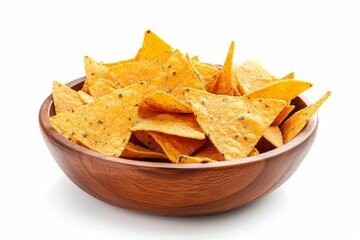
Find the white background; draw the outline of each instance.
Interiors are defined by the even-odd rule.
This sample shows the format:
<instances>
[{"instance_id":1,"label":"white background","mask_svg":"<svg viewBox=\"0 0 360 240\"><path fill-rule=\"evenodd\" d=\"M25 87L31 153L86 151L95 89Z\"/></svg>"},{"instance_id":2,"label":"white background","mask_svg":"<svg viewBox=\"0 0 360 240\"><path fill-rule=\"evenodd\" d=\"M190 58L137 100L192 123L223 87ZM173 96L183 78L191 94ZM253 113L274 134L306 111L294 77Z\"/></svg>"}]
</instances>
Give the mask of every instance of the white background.
<instances>
[{"instance_id":1,"label":"white background","mask_svg":"<svg viewBox=\"0 0 360 240\"><path fill-rule=\"evenodd\" d=\"M359 94L360 44L359 29L360 15L357 1L211 1L134 1L14 1L0 2L0 148L1 152L0 173L0 239L138 239L329 239L359 239L359 205L360 162L358 141L359 135ZM141 44L144 32L148 27L172 46L192 55L198 55L202 61L223 63L230 43L233 39L236 44L234 62L239 63L246 59L258 59L273 75L281 77L292 71L296 71L296 78L311 81L315 85L304 94L314 102L329 89L333 93L319 111L320 124L317 138L310 152L295 174L277 190L266 197L240 209L213 216L184 218L147 215L110 206L88 195L78 188L64 175L49 153L40 134L37 116L41 103L51 92L52 81L56 80L65 83L84 75L83 57L87 55L99 61L109 62L133 57Z\"/></svg>"}]
</instances>

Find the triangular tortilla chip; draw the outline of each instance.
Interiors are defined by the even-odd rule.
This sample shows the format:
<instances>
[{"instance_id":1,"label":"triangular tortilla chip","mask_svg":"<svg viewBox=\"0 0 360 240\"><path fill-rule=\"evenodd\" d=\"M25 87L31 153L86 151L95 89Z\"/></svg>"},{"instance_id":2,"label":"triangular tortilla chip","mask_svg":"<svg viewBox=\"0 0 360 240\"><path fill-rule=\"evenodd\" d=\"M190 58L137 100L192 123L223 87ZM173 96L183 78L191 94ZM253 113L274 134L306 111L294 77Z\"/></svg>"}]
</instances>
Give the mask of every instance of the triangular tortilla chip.
<instances>
[{"instance_id":1,"label":"triangular tortilla chip","mask_svg":"<svg viewBox=\"0 0 360 240\"><path fill-rule=\"evenodd\" d=\"M193 61L195 61L199 62L199 58L196 54L196 56L194 56L190 59Z\"/></svg>"},{"instance_id":2,"label":"triangular tortilla chip","mask_svg":"<svg viewBox=\"0 0 360 240\"><path fill-rule=\"evenodd\" d=\"M217 94L227 95L234 96L239 96L241 95L238 90L237 88L236 69L237 68L233 63L233 58L235 43L236 42L232 41L224 65L221 70L219 79L217 81L216 86L214 92Z\"/></svg>"},{"instance_id":3,"label":"triangular tortilla chip","mask_svg":"<svg viewBox=\"0 0 360 240\"><path fill-rule=\"evenodd\" d=\"M149 131L148 133L151 135L162 148L167 156L173 163L177 163L180 155L189 155L189 156L201 147L205 142L205 140L200 140L180 137L178 136L170 135L162 133L154 132Z\"/></svg>"},{"instance_id":4,"label":"triangular tortilla chip","mask_svg":"<svg viewBox=\"0 0 360 240\"><path fill-rule=\"evenodd\" d=\"M159 112L176 113L192 113L192 110L183 103L178 100L173 96L167 93L161 92L157 91L159 92L155 92L149 96L146 97L141 103L140 108L143 109L148 109Z\"/></svg>"},{"instance_id":5,"label":"triangular tortilla chip","mask_svg":"<svg viewBox=\"0 0 360 240\"><path fill-rule=\"evenodd\" d=\"M167 93L175 97L179 101L185 104L182 88L185 87L190 87L198 89L205 90L202 84L197 76L194 71L190 63L180 51L176 50L172 55L161 68L162 68L154 78L150 81L146 90L144 98L151 95L155 92L160 91Z\"/></svg>"},{"instance_id":6,"label":"triangular tortilla chip","mask_svg":"<svg viewBox=\"0 0 360 240\"><path fill-rule=\"evenodd\" d=\"M238 85L238 89L241 94L246 94L254 91L257 89L277 80L277 79L268 72L266 70L259 62L252 60L248 60L243 63L237 68L236 77L237 75Z\"/></svg>"},{"instance_id":7,"label":"triangular tortilla chip","mask_svg":"<svg viewBox=\"0 0 360 240\"><path fill-rule=\"evenodd\" d=\"M173 50L169 50L165 51L159 55L150 60L135 61L122 63L111 66L108 70L109 75L109 79L113 81L117 85L124 87L135 83L140 81L144 81L148 82L161 70L161 66L166 62L168 58L173 54Z\"/></svg>"},{"instance_id":8,"label":"triangular tortilla chip","mask_svg":"<svg viewBox=\"0 0 360 240\"><path fill-rule=\"evenodd\" d=\"M197 122L193 114L179 114L159 113L151 111L139 111L138 115L133 127L131 127L130 131L151 131L160 132L172 135L188 138L198 139L200 140L205 139L205 135L200 127Z\"/></svg>"},{"instance_id":9,"label":"triangular tortilla chip","mask_svg":"<svg viewBox=\"0 0 360 240\"><path fill-rule=\"evenodd\" d=\"M62 131L73 137L87 147L98 152L115 157L119 157L124 149L131 135L130 128L135 121L138 110L139 102L141 95L146 85L145 83L138 83L122 89L117 90L94 101L86 105L81 106L70 111L50 117L50 123Z\"/></svg>"},{"instance_id":10,"label":"triangular tortilla chip","mask_svg":"<svg viewBox=\"0 0 360 240\"><path fill-rule=\"evenodd\" d=\"M77 107L83 105L83 103L80 98L77 92L72 89L66 85L56 81L53 82L52 91L52 95L54 102L55 110L56 114L57 114L68 111Z\"/></svg>"},{"instance_id":11,"label":"triangular tortilla chip","mask_svg":"<svg viewBox=\"0 0 360 240\"><path fill-rule=\"evenodd\" d=\"M277 81L273 82L244 95L244 96L258 98L264 98L281 99L286 101L290 101L304 91L312 87L312 83L307 82L299 80L295 80L291 79L292 80L285 80Z\"/></svg>"},{"instance_id":12,"label":"triangular tortilla chip","mask_svg":"<svg viewBox=\"0 0 360 240\"><path fill-rule=\"evenodd\" d=\"M84 59L84 64L85 68L86 78L84 82L83 86L81 90L87 93L89 93L87 85L87 81L90 80L96 80L100 78L108 78L108 67L106 66L102 63L98 62L91 58L87 56L85 56Z\"/></svg>"},{"instance_id":13,"label":"triangular tortilla chip","mask_svg":"<svg viewBox=\"0 0 360 240\"><path fill-rule=\"evenodd\" d=\"M101 78L97 79L88 79L87 81L87 85L89 93L89 94L95 98L99 98L100 97L108 94L120 88L119 86L108 80L104 78Z\"/></svg>"},{"instance_id":14,"label":"triangular tortilla chip","mask_svg":"<svg viewBox=\"0 0 360 240\"><path fill-rule=\"evenodd\" d=\"M80 90L77 92L81 100L84 104L87 104L94 101L96 99L87 93L81 90Z\"/></svg>"},{"instance_id":15,"label":"triangular tortilla chip","mask_svg":"<svg viewBox=\"0 0 360 240\"><path fill-rule=\"evenodd\" d=\"M162 148L148 132L144 131L134 131L133 134L137 139L138 140L144 145L150 149L156 151L154 152L164 153L163 149Z\"/></svg>"},{"instance_id":16,"label":"triangular tortilla chip","mask_svg":"<svg viewBox=\"0 0 360 240\"><path fill-rule=\"evenodd\" d=\"M194 154L194 157L205 158L209 158L218 161L224 161L225 159L220 153L210 140L207 140L205 144Z\"/></svg>"},{"instance_id":17,"label":"triangular tortilla chip","mask_svg":"<svg viewBox=\"0 0 360 240\"><path fill-rule=\"evenodd\" d=\"M272 126L277 126L281 124L292 111L295 107L295 105L286 105L284 108L275 119L271 125Z\"/></svg>"},{"instance_id":18,"label":"triangular tortilla chip","mask_svg":"<svg viewBox=\"0 0 360 240\"><path fill-rule=\"evenodd\" d=\"M249 153L248 157L255 156L256 156L260 154L256 147Z\"/></svg>"},{"instance_id":19,"label":"triangular tortilla chip","mask_svg":"<svg viewBox=\"0 0 360 240\"><path fill-rule=\"evenodd\" d=\"M267 129L286 104L284 100L268 99L253 99L245 97L237 97L221 95L217 95L194 89L184 89L185 96L197 119L198 123L220 153L224 156L226 160L237 158L247 157Z\"/></svg>"},{"instance_id":20,"label":"triangular tortilla chip","mask_svg":"<svg viewBox=\"0 0 360 240\"><path fill-rule=\"evenodd\" d=\"M296 137L302 130L310 119L324 102L331 94L330 90L327 93L314 103L296 112L282 124L280 128L283 135L284 143L287 143Z\"/></svg>"},{"instance_id":21,"label":"triangular tortilla chip","mask_svg":"<svg viewBox=\"0 0 360 240\"><path fill-rule=\"evenodd\" d=\"M192 61L192 62L194 66L198 71L202 77L202 82L204 86L208 92L213 92L216 85L218 79L220 75L220 70L214 66L205 63L201 63L197 61Z\"/></svg>"},{"instance_id":22,"label":"triangular tortilla chip","mask_svg":"<svg viewBox=\"0 0 360 240\"><path fill-rule=\"evenodd\" d=\"M285 76L281 78L281 80L294 79L295 77L295 72L292 72L290 73Z\"/></svg>"},{"instance_id":23,"label":"triangular tortilla chip","mask_svg":"<svg viewBox=\"0 0 360 240\"><path fill-rule=\"evenodd\" d=\"M269 127L268 127L263 135L264 138L268 141L275 147L279 147L283 145L283 141L282 134L278 126L271 126Z\"/></svg>"},{"instance_id":24,"label":"triangular tortilla chip","mask_svg":"<svg viewBox=\"0 0 360 240\"><path fill-rule=\"evenodd\" d=\"M140 61L145 60L149 60L154 58L160 55L165 51L173 48L153 32L150 30L146 30L144 34L143 44L141 50L140 57Z\"/></svg>"},{"instance_id":25,"label":"triangular tortilla chip","mask_svg":"<svg viewBox=\"0 0 360 240\"><path fill-rule=\"evenodd\" d=\"M120 157L134 159L132 158L139 159L149 158L154 159L168 159L166 155L162 153L156 152L140 146L134 144L130 142L128 142L124 150L121 155L122 156Z\"/></svg>"}]
</instances>

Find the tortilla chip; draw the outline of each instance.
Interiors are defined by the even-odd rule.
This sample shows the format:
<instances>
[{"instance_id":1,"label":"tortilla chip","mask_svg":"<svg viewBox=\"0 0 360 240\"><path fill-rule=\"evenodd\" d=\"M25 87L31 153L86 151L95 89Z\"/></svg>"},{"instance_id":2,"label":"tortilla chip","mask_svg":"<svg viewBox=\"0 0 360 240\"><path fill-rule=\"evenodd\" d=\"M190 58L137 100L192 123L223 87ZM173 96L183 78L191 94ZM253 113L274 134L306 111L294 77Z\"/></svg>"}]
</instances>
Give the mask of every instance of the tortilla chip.
<instances>
[{"instance_id":1,"label":"tortilla chip","mask_svg":"<svg viewBox=\"0 0 360 240\"><path fill-rule=\"evenodd\" d=\"M225 159L220 153L209 139L208 139L204 145L194 154L194 157L203 158L209 158L218 161L224 161Z\"/></svg>"},{"instance_id":2,"label":"tortilla chip","mask_svg":"<svg viewBox=\"0 0 360 240\"><path fill-rule=\"evenodd\" d=\"M192 62L194 66L198 71L202 77L202 83L205 88L208 92L213 92L217 82L218 78L220 75L220 70L214 66L196 61L192 61Z\"/></svg>"},{"instance_id":3,"label":"tortilla chip","mask_svg":"<svg viewBox=\"0 0 360 240\"><path fill-rule=\"evenodd\" d=\"M143 44L141 50L140 57L140 61L145 60L149 60L154 58L160 55L165 51L169 49L172 49L172 47L150 30L146 30L144 35Z\"/></svg>"},{"instance_id":4,"label":"tortilla chip","mask_svg":"<svg viewBox=\"0 0 360 240\"><path fill-rule=\"evenodd\" d=\"M283 80L294 79L295 77L295 72L292 72L283 77L280 79Z\"/></svg>"},{"instance_id":5,"label":"tortilla chip","mask_svg":"<svg viewBox=\"0 0 360 240\"><path fill-rule=\"evenodd\" d=\"M209 158L203 157L196 157L192 156L180 155L177 162L180 163L204 163L217 162L214 160Z\"/></svg>"},{"instance_id":6,"label":"tortilla chip","mask_svg":"<svg viewBox=\"0 0 360 240\"><path fill-rule=\"evenodd\" d=\"M77 107L83 105L83 103L80 98L77 92L72 89L66 85L56 81L53 82L52 91L52 95L56 114L68 111Z\"/></svg>"},{"instance_id":7,"label":"tortilla chip","mask_svg":"<svg viewBox=\"0 0 360 240\"><path fill-rule=\"evenodd\" d=\"M255 156L256 156L260 154L256 147L249 153L248 157Z\"/></svg>"},{"instance_id":8,"label":"tortilla chip","mask_svg":"<svg viewBox=\"0 0 360 240\"><path fill-rule=\"evenodd\" d=\"M198 55L194 56L190 59L193 61L197 61L198 62L199 61L199 57L197 56Z\"/></svg>"},{"instance_id":9,"label":"tortilla chip","mask_svg":"<svg viewBox=\"0 0 360 240\"><path fill-rule=\"evenodd\" d=\"M163 153L164 153L163 149L162 148L148 132L144 131L137 131L133 132L133 134L141 143L150 149L156 152Z\"/></svg>"},{"instance_id":10,"label":"tortilla chip","mask_svg":"<svg viewBox=\"0 0 360 240\"><path fill-rule=\"evenodd\" d=\"M130 127L134 124L138 110L139 102L142 93L146 86L146 83L138 83L122 89L117 90L96 100L93 102L79 107L64 113L56 115L50 118L50 123L62 131L73 137L87 147L98 152L115 157L119 157L127 144L131 135Z\"/></svg>"},{"instance_id":11,"label":"tortilla chip","mask_svg":"<svg viewBox=\"0 0 360 240\"><path fill-rule=\"evenodd\" d=\"M162 153L156 152L140 146L134 144L130 142L128 142L124 150L121 155L122 156L120 157L134 159L132 158L139 159L149 158L154 159L168 159L166 155Z\"/></svg>"},{"instance_id":12,"label":"tortilla chip","mask_svg":"<svg viewBox=\"0 0 360 240\"><path fill-rule=\"evenodd\" d=\"M296 112L281 125L280 129L282 133L284 141L284 143L287 143L296 137L302 130L310 119L324 102L331 94L330 90L326 94L314 103Z\"/></svg>"},{"instance_id":13,"label":"tortilla chip","mask_svg":"<svg viewBox=\"0 0 360 240\"><path fill-rule=\"evenodd\" d=\"M192 110L183 103L178 100L173 96L167 93L161 92L156 92L147 97L141 102L140 107L142 109L148 109L159 112L176 113L192 113Z\"/></svg>"},{"instance_id":14,"label":"tortilla chip","mask_svg":"<svg viewBox=\"0 0 360 240\"><path fill-rule=\"evenodd\" d=\"M205 140L200 140L180 137L178 136L170 135L162 133L148 131L150 132L148 132L162 148L167 156L173 163L177 163L180 155L189 155L189 156L201 147L205 142Z\"/></svg>"},{"instance_id":15,"label":"tortilla chip","mask_svg":"<svg viewBox=\"0 0 360 240\"><path fill-rule=\"evenodd\" d=\"M142 50L142 48L139 48L139 49L135 57L134 56L134 61L138 61L136 62L140 61L141 54Z\"/></svg>"},{"instance_id":16,"label":"tortilla chip","mask_svg":"<svg viewBox=\"0 0 360 240\"><path fill-rule=\"evenodd\" d=\"M188 63L188 64L193 72L196 76L200 82L204 89L205 89L203 83L202 75L200 73L195 67L193 64L193 62L190 57L188 53L186 53L185 57Z\"/></svg>"},{"instance_id":17,"label":"tortilla chip","mask_svg":"<svg viewBox=\"0 0 360 240\"><path fill-rule=\"evenodd\" d=\"M279 147L283 145L283 141L282 134L278 126L271 126L269 127L268 127L263 135L264 138L268 141L275 147Z\"/></svg>"},{"instance_id":18,"label":"tortilla chip","mask_svg":"<svg viewBox=\"0 0 360 240\"><path fill-rule=\"evenodd\" d=\"M264 98L281 99L286 101L290 101L304 91L312 87L312 83L307 82L299 80L295 80L291 79L292 80L285 80L277 81L273 82L244 95L245 96L253 98Z\"/></svg>"},{"instance_id":19,"label":"tortilla chip","mask_svg":"<svg viewBox=\"0 0 360 240\"><path fill-rule=\"evenodd\" d=\"M237 68L236 77L237 75L238 85L238 91L243 95L254 91L259 88L264 87L264 86L277 80L277 79L268 72L266 70L259 62L252 60L247 60Z\"/></svg>"},{"instance_id":20,"label":"tortilla chip","mask_svg":"<svg viewBox=\"0 0 360 240\"><path fill-rule=\"evenodd\" d=\"M275 119L271 125L272 126L277 126L281 124L292 111L295 107L295 105L286 105L284 108Z\"/></svg>"},{"instance_id":21,"label":"tortilla chip","mask_svg":"<svg viewBox=\"0 0 360 240\"><path fill-rule=\"evenodd\" d=\"M87 104L94 101L95 99L95 98L85 92L81 90L80 90L76 93L78 93L79 97L84 104Z\"/></svg>"},{"instance_id":22,"label":"tortilla chip","mask_svg":"<svg viewBox=\"0 0 360 240\"><path fill-rule=\"evenodd\" d=\"M93 98L98 98L102 96L106 95L120 88L119 86L108 80L104 78L100 78L98 79L89 79L87 80L87 84L88 90L91 96L95 97Z\"/></svg>"},{"instance_id":23,"label":"tortilla chip","mask_svg":"<svg viewBox=\"0 0 360 240\"><path fill-rule=\"evenodd\" d=\"M267 129L286 104L284 100L270 99L253 99L245 97L237 97L221 95L217 95L194 89L186 88L184 92L186 98L195 115L200 126L220 153L224 156L226 160L237 158L247 157Z\"/></svg>"},{"instance_id":24,"label":"tortilla chip","mask_svg":"<svg viewBox=\"0 0 360 240\"><path fill-rule=\"evenodd\" d=\"M131 127L130 131L151 131L160 132L172 135L188 138L198 139L200 140L205 139L205 135L200 127L197 122L193 114L177 114L159 113L151 111L139 111L138 115L133 127Z\"/></svg>"},{"instance_id":25,"label":"tortilla chip","mask_svg":"<svg viewBox=\"0 0 360 240\"><path fill-rule=\"evenodd\" d=\"M113 66L109 67L108 71L109 73L109 79L113 81L117 85L124 87L135 83L140 81L144 81L148 82L160 71L162 66L172 54L174 52L171 50L167 50L160 55L156 57L151 60L147 60L128 62L121 63Z\"/></svg>"},{"instance_id":26,"label":"tortilla chip","mask_svg":"<svg viewBox=\"0 0 360 240\"><path fill-rule=\"evenodd\" d=\"M193 69L190 63L180 51L176 50L163 66L161 67L162 69L156 75L149 83L145 93L144 94L144 99L149 96L155 92L160 91L167 93L175 97L179 101L185 105L185 101L183 95L182 87L190 87L198 89L205 90L202 84Z\"/></svg>"},{"instance_id":27,"label":"tortilla chip","mask_svg":"<svg viewBox=\"0 0 360 240\"><path fill-rule=\"evenodd\" d=\"M235 42L233 41L230 46L224 65L221 70L219 79L217 81L216 86L214 91L217 95L218 94L233 96L239 96L241 95L238 90L237 87L237 80L236 78L237 66L234 66L233 61L233 56L234 52Z\"/></svg>"},{"instance_id":28,"label":"tortilla chip","mask_svg":"<svg viewBox=\"0 0 360 240\"><path fill-rule=\"evenodd\" d=\"M85 68L86 78L84 82L83 86L81 90L87 93L89 93L87 85L87 82L90 80L96 80L100 78L108 78L108 67L106 66L102 63L98 62L91 58L87 56L84 57L84 62Z\"/></svg>"}]
</instances>

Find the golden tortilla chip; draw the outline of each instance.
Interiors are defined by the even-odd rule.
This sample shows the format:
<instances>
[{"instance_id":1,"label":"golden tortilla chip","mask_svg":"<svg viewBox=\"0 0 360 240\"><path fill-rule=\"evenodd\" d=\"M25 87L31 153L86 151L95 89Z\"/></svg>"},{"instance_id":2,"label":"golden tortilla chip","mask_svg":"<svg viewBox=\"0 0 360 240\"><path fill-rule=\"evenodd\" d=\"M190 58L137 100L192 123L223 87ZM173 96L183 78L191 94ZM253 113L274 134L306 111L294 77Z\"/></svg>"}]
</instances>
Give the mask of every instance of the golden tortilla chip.
<instances>
[{"instance_id":1,"label":"golden tortilla chip","mask_svg":"<svg viewBox=\"0 0 360 240\"><path fill-rule=\"evenodd\" d=\"M134 124L137 115L140 97L147 83L138 83L122 89L117 90L96 100L93 102L79 107L64 113L56 115L50 118L50 123L77 140L87 147L98 152L115 157L119 157L127 144L131 135L130 127Z\"/></svg>"},{"instance_id":2,"label":"golden tortilla chip","mask_svg":"<svg viewBox=\"0 0 360 240\"><path fill-rule=\"evenodd\" d=\"M122 156L120 157L134 159L132 158L139 159L149 158L154 159L168 159L166 155L162 153L156 152L140 146L134 144L130 142L128 142L124 150L121 155Z\"/></svg>"},{"instance_id":3,"label":"golden tortilla chip","mask_svg":"<svg viewBox=\"0 0 360 240\"><path fill-rule=\"evenodd\" d=\"M249 155L247 156L251 157L252 156L256 156L260 154L256 147L249 153Z\"/></svg>"},{"instance_id":4,"label":"golden tortilla chip","mask_svg":"<svg viewBox=\"0 0 360 240\"><path fill-rule=\"evenodd\" d=\"M124 87L135 83L140 81L144 81L149 82L161 69L161 67L173 53L173 50L167 50L160 55L150 60L135 61L131 62L126 62L122 63L109 67L108 71L109 73L109 79L113 81L117 85Z\"/></svg>"},{"instance_id":5,"label":"golden tortilla chip","mask_svg":"<svg viewBox=\"0 0 360 240\"><path fill-rule=\"evenodd\" d=\"M104 78L101 78L97 79L92 79L87 80L87 84L88 90L91 96L95 97L93 98L98 98L108 94L120 88L119 86L108 80Z\"/></svg>"},{"instance_id":6,"label":"golden tortilla chip","mask_svg":"<svg viewBox=\"0 0 360 240\"><path fill-rule=\"evenodd\" d=\"M188 138L198 139L201 140L206 138L204 133L198 124L193 114L177 114L161 113L150 111L139 111L138 115L133 127L131 127L130 131L149 131L160 132L172 135Z\"/></svg>"},{"instance_id":7,"label":"golden tortilla chip","mask_svg":"<svg viewBox=\"0 0 360 240\"><path fill-rule=\"evenodd\" d=\"M209 158L203 157L196 157L192 156L180 155L177 162L180 163L204 163L217 162L214 160Z\"/></svg>"},{"instance_id":8,"label":"golden tortilla chip","mask_svg":"<svg viewBox=\"0 0 360 240\"><path fill-rule=\"evenodd\" d=\"M134 56L134 61L140 61L141 54L142 50L142 48L139 48L139 49L135 57Z\"/></svg>"},{"instance_id":9,"label":"golden tortilla chip","mask_svg":"<svg viewBox=\"0 0 360 240\"><path fill-rule=\"evenodd\" d=\"M238 67L233 64L233 57L235 44L233 40L230 46L226 60L223 67L221 69L220 76L218 80L217 81L216 86L214 92L217 94L227 95L234 96L239 96L241 95L238 90L237 87L237 75L236 77L237 68Z\"/></svg>"},{"instance_id":10,"label":"golden tortilla chip","mask_svg":"<svg viewBox=\"0 0 360 240\"><path fill-rule=\"evenodd\" d=\"M220 153L224 156L226 160L237 158L247 157L267 129L286 104L284 100L270 99L253 99L245 97L235 97L231 96L217 95L194 89L188 88L184 90L185 96L196 117L199 124L205 133Z\"/></svg>"},{"instance_id":11,"label":"golden tortilla chip","mask_svg":"<svg viewBox=\"0 0 360 240\"><path fill-rule=\"evenodd\" d=\"M282 111L280 113L275 119L271 125L272 126L277 126L281 124L292 111L295 107L295 105L286 105Z\"/></svg>"},{"instance_id":12,"label":"golden tortilla chip","mask_svg":"<svg viewBox=\"0 0 360 240\"><path fill-rule=\"evenodd\" d=\"M138 140L144 145L150 149L156 152L163 153L164 153L163 149L162 148L148 132L144 131L134 131L133 134L137 139Z\"/></svg>"},{"instance_id":13,"label":"golden tortilla chip","mask_svg":"<svg viewBox=\"0 0 360 240\"><path fill-rule=\"evenodd\" d=\"M271 126L269 127L268 127L263 135L264 138L268 141L275 147L279 147L283 145L283 141L282 134L278 126Z\"/></svg>"},{"instance_id":14,"label":"golden tortilla chip","mask_svg":"<svg viewBox=\"0 0 360 240\"><path fill-rule=\"evenodd\" d=\"M214 66L205 63L201 63L197 61L192 61L192 62L194 66L198 71L202 77L202 83L207 91L209 92L213 92L215 88L217 81L220 75L220 70Z\"/></svg>"},{"instance_id":15,"label":"golden tortilla chip","mask_svg":"<svg viewBox=\"0 0 360 240\"><path fill-rule=\"evenodd\" d=\"M72 89L66 85L56 81L53 82L52 91L52 95L56 114L68 111L77 107L83 105L83 103L80 98L77 92Z\"/></svg>"},{"instance_id":16,"label":"golden tortilla chip","mask_svg":"<svg viewBox=\"0 0 360 240\"><path fill-rule=\"evenodd\" d=\"M141 102L140 107L142 109L148 109L159 112L176 113L192 113L192 110L183 103L178 100L173 96L167 93L161 92L156 92L147 97Z\"/></svg>"},{"instance_id":17,"label":"golden tortilla chip","mask_svg":"<svg viewBox=\"0 0 360 240\"><path fill-rule=\"evenodd\" d=\"M98 62L91 58L87 56L84 57L84 62L85 68L86 78L84 82L83 86L81 90L87 93L89 93L87 85L87 82L90 80L96 80L100 78L108 78L108 67L106 66L102 63Z\"/></svg>"},{"instance_id":18,"label":"golden tortilla chip","mask_svg":"<svg viewBox=\"0 0 360 240\"><path fill-rule=\"evenodd\" d=\"M295 77L295 72L292 72L283 77L280 79L283 80L294 79Z\"/></svg>"},{"instance_id":19,"label":"golden tortilla chip","mask_svg":"<svg viewBox=\"0 0 360 240\"><path fill-rule=\"evenodd\" d=\"M194 56L190 59L193 61L195 61L199 62L199 57L198 56Z\"/></svg>"},{"instance_id":20,"label":"golden tortilla chip","mask_svg":"<svg viewBox=\"0 0 360 240\"><path fill-rule=\"evenodd\" d=\"M291 79L292 80L286 80L276 81L266 85L266 86L257 89L243 96L254 98L264 98L281 99L286 101L290 101L304 91L312 87L312 83L307 82L299 80L295 80Z\"/></svg>"},{"instance_id":21,"label":"golden tortilla chip","mask_svg":"<svg viewBox=\"0 0 360 240\"><path fill-rule=\"evenodd\" d=\"M296 112L281 125L280 129L282 133L284 141L284 143L287 143L296 137L302 130L310 119L324 102L331 94L330 90L326 94L314 103Z\"/></svg>"},{"instance_id":22,"label":"golden tortilla chip","mask_svg":"<svg viewBox=\"0 0 360 240\"><path fill-rule=\"evenodd\" d=\"M237 70L236 74L238 82L238 91L243 95L254 91L259 88L264 87L264 86L277 80L277 79L268 72L266 70L259 62L252 60L247 60L236 69Z\"/></svg>"},{"instance_id":23,"label":"golden tortilla chip","mask_svg":"<svg viewBox=\"0 0 360 240\"><path fill-rule=\"evenodd\" d=\"M76 93L78 93L79 97L84 104L87 104L94 101L95 99L94 97L85 92L81 90L80 90Z\"/></svg>"},{"instance_id":24,"label":"golden tortilla chip","mask_svg":"<svg viewBox=\"0 0 360 240\"><path fill-rule=\"evenodd\" d=\"M167 93L175 97L179 101L185 104L183 94L182 87L190 87L198 89L205 90L202 84L193 69L189 62L186 58L180 51L176 50L163 66L160 68L162 68L154 78L150 81L146 90L144 99L149 96L155 92L160 91Z\"/></svg>"},{"instance_id":25,"label":"golden tortilla chip","mask_svg":"<svg viewBox=\"0 0 360 240\"><path fill-rule=\"evenodd\" d=\"M188 53L186 53L185 57L188 63L188 64L193 72L196 76L200 82L203 88L204 90L205 88L203 84L203 82L202 75L200 73L195 67L192 60L191 59Z\"/></svg>"},{"instance_id":26,"label":"golden tortilla chip","mask_svg":"<svg viewBox=\"0 0 360 240\"><path fill-rule=\"evenodd\" d=\"M189 155L189 156L201 147L205 142L205 140L201 140L186 138L181 137L157 132L153 132L149 131L148 133L151 135L162 148L167 156L173 163L177 163L180 155Z\"/></svg>"},{"instance_id":27,"label":"golden tortilla chip","mask_svg":"<svg viewBox=\"0 0 360 240\"><path fill-rule=\"evenodd\" d=\"M209 139L208 139L204 145L194 154L194 157L203 158L209 158L218 161L224 161L225 159L220 153Z\"/></svg>"},{"instance_id":28,"label":"golden tortilla chip","mask_svg":"<svg viewBox=\"0 0 360 240\"><path fill-rule=\"evenodd\" d=\"M145 60L149 60L154 58L160 55L165 51L169 49L172 49L172 47L154 33L150 30L146 30L144 35L143 44L141 50L140 57L140 61Z\"/></svg>"}]
</instances>

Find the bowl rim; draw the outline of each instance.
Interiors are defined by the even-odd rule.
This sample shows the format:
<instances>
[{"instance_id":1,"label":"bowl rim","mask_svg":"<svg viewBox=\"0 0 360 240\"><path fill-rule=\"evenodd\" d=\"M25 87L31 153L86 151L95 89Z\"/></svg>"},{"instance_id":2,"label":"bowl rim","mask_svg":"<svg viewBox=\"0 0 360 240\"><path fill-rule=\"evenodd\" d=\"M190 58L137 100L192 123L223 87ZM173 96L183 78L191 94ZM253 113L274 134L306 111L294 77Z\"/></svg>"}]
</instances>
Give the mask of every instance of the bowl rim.
<instances>
[{"instance_id":1,"label":"bowl rim","mask_svg":"<svg viewBox=\"0 0 360 240\"><path fill-rule=\"evenodd\" d=\"M288 151L298 147L310 140L312 134L316 132L318 125L318 114L316 113L313 115L304 128L294 139L284 145L269 151L255 156L234 159L227 161L220 161L203 164L199 163L187 164L179 164L159 162L154 162L139 160L128 159L119 157L119 158L105 155L79 145L67 139L53 128L50 123L49 118L51 114L51 107L53 104L52 93L43 102L39 110L38 120L39 120L40 129L43 133L53 144L57 145L61 148L70 151L78 152L90 158L95 158L116 163L132 166L138 166L151 168L176 169L197 169L220 168L228 167L236 165L243 165L263 161L285 153ZM69 82L65 84L71 88L85 80L85 77L81 77ZM307 106L311 103L308 98L301 94L297 97Z\"/></svg>"}]
</instances>

